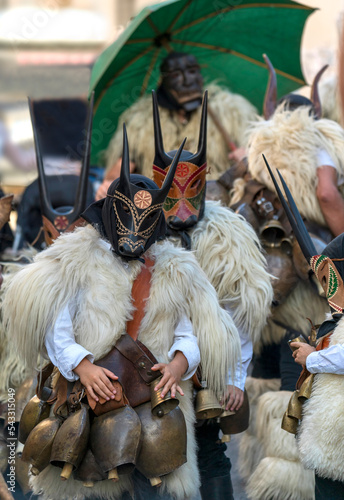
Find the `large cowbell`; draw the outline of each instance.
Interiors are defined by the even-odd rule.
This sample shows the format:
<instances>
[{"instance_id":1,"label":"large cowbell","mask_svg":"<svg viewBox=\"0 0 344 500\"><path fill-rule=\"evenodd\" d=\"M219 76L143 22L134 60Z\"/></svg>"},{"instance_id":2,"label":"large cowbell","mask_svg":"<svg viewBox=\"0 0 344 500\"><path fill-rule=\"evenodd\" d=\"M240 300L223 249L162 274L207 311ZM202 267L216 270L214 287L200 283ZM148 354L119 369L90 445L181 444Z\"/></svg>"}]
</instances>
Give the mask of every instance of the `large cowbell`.
<instances>
[{"instance_id":1,"label":"large cowbell","mask_svg":"<svg viewBox=\"0 0 344 500\"><path fill-rule=\"evenodd\" d=\"M84 223L84 220L80 218L80 214L85 210L87 203L87 195L90 158L93 109L94 96L92 94L89 106L86 124L86 135L85 146L78 186L76 194L74 206L66 206L55 208L54 209L50 200L44 168L42 150L39 138L34 109L34 102L29 98L29 107L32 125L35 146L38 175L38 181L40 196L41 211L43 222L45 241L48 246L62 233L72 231L75 227Z\"/></svg>"},{"instance_id":2,"label":"large cowbell","mask_svg":"<svg viewBox=\"0 0 344 500\"><path fill-rule=\"evenodd\" d=\"M198 149L195 154L188 151L183 151L177 169L171 189L163 207L167 224L171 229L178 230L183 230L194 226L203 215L204 209L206 185L206 173L207 169L206 156L207 126L207 90L203 98L199 138ZM156 95L154 90L152 94L153 102L153 114L155 146L155 156L153 166L153 177L155 182L160 186L168 172L174 155L174 151L167 153L164 150L160 120Z\"/></svg>"},{"instance_id":3,"label":"large cowbell","mask_svg":"<svg viewBox=\"0 0 344 500\"><path fill-rule=\"evenodd\" d=\"M164 180L160 189L156 186L154 182L142 176L135 176L135 184L131 181L129 159L129 149L126 128L124 123L123 128L123 150L121 170L119 182L116 190L110 195L113 199L113 207L115 212L116 222L116 231L118 239L118 252L122 257L133 258L137 258L145 252L152 241L154 232L163 219L162 207L170 190L178 163L180 157L185 143L185 139L174 157L169 171Z\"/></svg>"}]
</instances>

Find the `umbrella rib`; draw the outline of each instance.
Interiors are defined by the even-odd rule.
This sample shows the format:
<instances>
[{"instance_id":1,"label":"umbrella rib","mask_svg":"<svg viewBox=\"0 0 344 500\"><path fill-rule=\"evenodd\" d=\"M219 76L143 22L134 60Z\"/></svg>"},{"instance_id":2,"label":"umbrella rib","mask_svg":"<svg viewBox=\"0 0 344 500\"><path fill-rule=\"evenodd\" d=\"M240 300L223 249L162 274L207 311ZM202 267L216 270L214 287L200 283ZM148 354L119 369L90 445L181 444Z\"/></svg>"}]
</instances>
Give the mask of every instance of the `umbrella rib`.
<instances>
[{"instance_id":1,"label":"umbrella rib","mask_svg":"<svg viewBox=\"0 0 344 500\"><path fill-rule=\"evenodd\" d=\"M153 22L150 17L147 17L146 19L148 23L152 29L156 34L156 35L160 35L161 33L159 29L157 28Z\"/></svg>"},{"instance_id":2,"label":"umbrella rib","mask_svg":"<svg viewBox=\"0 0 344 500\"><path fill-rule=\"evenodd\" d=\"M220 52L231 54L238 57L246 60L258 66L266 68L266 64L255 59L238 52L234 50L218 46L197 42L187 41L174 39L173 42L174 43L196 47L219 51ZM288 73L282 71L275 68L276 73L280 75L303 85L305 84L304 80L298 78L288 74Z\"/></svg>"},{"instance_id":3,"label":"umbrella rib","mask_svg":"<svg viewBox=\"0 0 344 500\"><path fill-rule=\"evenodd\" d=\"M169 26L166 31L169 32L171 31L180 18L184 13L185 11L193 1L194 0L188 0L188 1L176 16Z\"/></svg>"},{"instance_id":4,"label":"umbrella rib","mask_svg":"<svg viewBox=\"0 0 344 500\"><path fill-rule=\"evenodd\" d=\"M182 31L202 22L207 19L209 19L216 16L221 15L230 11L242 9L246 9L254 7L260 8L261 7L271 7L271 3L261 3L259 4L248 4L240 6L232 6L228 7L212 12L193 21L177 29L173 33L172 31L173 35L179 34ZM277 4L272 6L275 8L283 8L303 10L314 10L310 7L301 5Z\"/></svg>"},{"instance_id":5,"label":"umbrella rib","mask_svg":"<svg viewBox=\"0 0 344 500\"><path fill-rule=\"evenodd\" d=\"M156 48L155 52L150 63L150 64L143 81L141 90L141 94L142 96L147 87L152 71L154 67L159 54L160 48Z\"/></svg>"}]
</instances>

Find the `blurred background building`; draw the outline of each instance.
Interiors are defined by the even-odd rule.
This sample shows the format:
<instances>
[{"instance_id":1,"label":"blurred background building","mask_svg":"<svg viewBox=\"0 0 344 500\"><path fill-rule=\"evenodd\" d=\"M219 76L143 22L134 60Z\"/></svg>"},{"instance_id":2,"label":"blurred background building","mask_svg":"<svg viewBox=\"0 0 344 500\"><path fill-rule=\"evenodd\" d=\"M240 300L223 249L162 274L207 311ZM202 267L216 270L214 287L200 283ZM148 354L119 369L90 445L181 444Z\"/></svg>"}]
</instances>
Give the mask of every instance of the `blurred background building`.
<instances>
[{"instance_id":1,"label":"blurred background building","mask_svg":"<svg viewBox=\"0 0 344 500\"><path fill-rule=\"evenodd\" d=\"M87 96L90 74L93 61L103 49L114 41L132 18L136 14L145 6L157 2L146 0L0 0L0 119L6 127L12 142L24 150L32 150L32 133L27 104L27 95L34 98ZM328 75L336 73L336 61L339 21L344 8L344 0L305 0L301 2L320 9L307 20L302 45L302 62L306 79L309 83L322 64L330 64ZM28 172L2 156L0 160L0 183L5 192L14 191L20 193L24 187L36 177L35 168Z\"/></svg>"}]
</instances>

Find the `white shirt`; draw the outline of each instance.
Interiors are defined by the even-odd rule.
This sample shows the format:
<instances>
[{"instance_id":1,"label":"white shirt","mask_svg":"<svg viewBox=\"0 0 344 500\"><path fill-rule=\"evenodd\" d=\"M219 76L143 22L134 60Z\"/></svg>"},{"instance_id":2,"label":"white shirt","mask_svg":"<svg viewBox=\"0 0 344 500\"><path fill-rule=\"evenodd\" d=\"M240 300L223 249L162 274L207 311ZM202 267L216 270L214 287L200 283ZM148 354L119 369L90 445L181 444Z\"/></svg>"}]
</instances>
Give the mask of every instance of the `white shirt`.
<instances>
[{"instance_id":1,"label":"white shirt","mask_svg":"<svg viewBox=\"0 0 344 500\"><path fill-rule=\"evenodd\" d=\"M59 370L64 377L69 381L76 381L79 377L72 371L86 356L93 364L95 356L75 341L73 326L71 318L75 312L75 302L71 300L60 313L53 327L48 330L45 340L45 345L48 356L50 360ZM193 334L192 324L188 318L182 317L175 330L174 342L168 353L168 358L170 362L177 351L182 351L188 362L188 369L181 380L187 380L192 377L195 372L200 361L200 353L197 342L197 338Z\"/></svg>"},{"instance_id":2,"label":"white shirt","mask_svg":"<svg viewBox=\"0 0 344 500\"><path fill-rule=\"evenodd\" d=\"M241 346L241 359L239 359L237 364L236 369L233 380L229 372L228 379L228 385L234 385L243 391L245 386L248 368L252 358L253 354L253 347L252 342L249 336L238 328L237 329L239 334ZM230 314L230 308L226 303L223 308Z\"/></svg>"},{"instance_id":3,"label":"white shirt","mask_svg":"<svg viewBox=\"0 0 344 500\"><path fill-rule=\"evenodd\" d=\"M329 373L341 375L344 375L344 344L337 344L324 349L319 351L313 352L307 356L306 363L306 367L310 373Z\"/></svg>"},{"instance_id":4,"label":"white shirt","mask_svg":"<svg viewBox=\"0 0 344 500\"><path fill-rule=\"evenodd\" d=\"M337 168L333 160L327 151L323 149L318 148L317 151L317 168L319 168L324 165L333 167L337 172L337 185L340 186L344 183L344 179L343 175L339 173Z\"/></svg>"}]
</instances>

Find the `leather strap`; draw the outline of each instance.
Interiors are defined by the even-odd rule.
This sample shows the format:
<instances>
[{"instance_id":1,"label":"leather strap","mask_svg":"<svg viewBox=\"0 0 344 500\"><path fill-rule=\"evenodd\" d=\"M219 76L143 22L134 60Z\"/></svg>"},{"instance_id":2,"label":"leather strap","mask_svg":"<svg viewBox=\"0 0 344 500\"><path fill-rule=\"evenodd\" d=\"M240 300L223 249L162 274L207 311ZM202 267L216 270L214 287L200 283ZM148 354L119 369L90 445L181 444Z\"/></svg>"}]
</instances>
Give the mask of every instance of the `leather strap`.
<instances>
[{"instance_id":1,"label":"leather strap","mask_svg":"<svg viewBox=\"0 0 344 500\"><path fill-rule=\"evenodd\" d=\"M135 308L132 319L126 323L126 330L132 339L137 340L139 328L145 313L145 308L146 302L149 297L151 283L152 269L155 261L145 257L145 264L143 265L139 274L135 280L132 287L132 303Z\"/></svg>"},{"instance_id":2,"label":"leather strap","mask_svg":"<svg viewBox=\"0 0 344 500\"><path fill-rule=\"evenodd\" d=\"M115 348L126 358L132 363L139 374L145 383L149 384L161 375L160 371L151 371L151 367L158 362L150 359L136 341L132 339L132 337L128 335L123 335L116 343Z\"/></svg>"}]
</instances>

